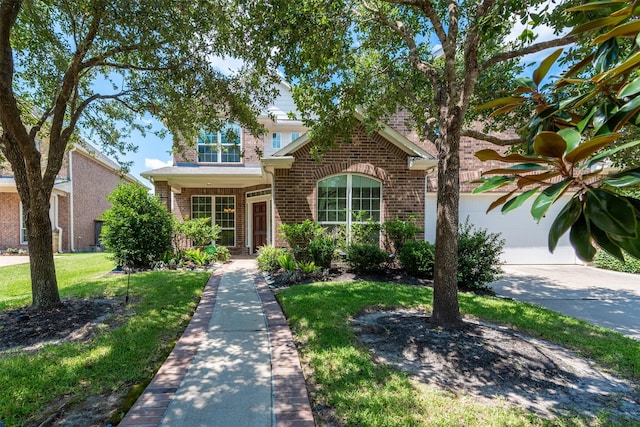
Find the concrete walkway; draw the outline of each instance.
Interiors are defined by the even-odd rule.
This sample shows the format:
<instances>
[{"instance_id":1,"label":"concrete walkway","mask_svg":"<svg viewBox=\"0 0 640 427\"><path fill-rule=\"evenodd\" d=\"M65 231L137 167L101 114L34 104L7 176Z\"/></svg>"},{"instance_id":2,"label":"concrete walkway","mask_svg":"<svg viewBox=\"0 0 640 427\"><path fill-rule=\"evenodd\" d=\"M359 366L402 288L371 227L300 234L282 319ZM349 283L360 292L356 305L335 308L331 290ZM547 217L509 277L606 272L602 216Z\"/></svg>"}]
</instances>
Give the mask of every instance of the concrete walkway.
<instances>
[{"instance_id":1,"label":"concrete walkway","mask_svg":"<svg viewBox=\"0 0 640 427\"><path fill-rule=\"evenodd\" d=\"M206 287L193 319L172 352L145 391L122 421L119 426L190 426L312 427L314 423L304 379L290 331L278 304L256 268L254 259L236 259L214 272Z\"/></svg>"},{"instance_id":2,"label":"concrete walkway","mask_svg":"<svg viewBox=\"0 0 640 427\"><path fill-rule=\"evenodd\" d=\"M505 274L502 279L490 284L498 295L538 305L572 317L584 320L592 324L614 330L631 337L640 340L640 275L616 272L580 265L504 265Z\"/></svg>"},{"instance_id":3,"label":"concrete walkway","mask_svg":"<svg viewBox=\"0 0 640 427\"><path fill-rule=\"evenodd\" d=\"M29 261L29 256L27 255L2 255L4 256L0 256L0 267L19 264L28 263Z\"/></svg>"}]
</instances>

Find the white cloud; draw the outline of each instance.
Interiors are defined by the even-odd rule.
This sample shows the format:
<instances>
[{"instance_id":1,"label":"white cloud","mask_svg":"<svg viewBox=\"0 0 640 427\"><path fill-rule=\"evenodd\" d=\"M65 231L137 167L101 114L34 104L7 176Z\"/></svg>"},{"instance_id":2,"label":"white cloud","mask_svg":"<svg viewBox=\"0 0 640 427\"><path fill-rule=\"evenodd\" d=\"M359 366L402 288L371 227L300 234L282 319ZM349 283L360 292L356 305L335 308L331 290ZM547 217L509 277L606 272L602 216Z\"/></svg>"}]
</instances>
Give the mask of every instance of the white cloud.
<instances>
[{"instance_id":1,"label":"white cloud","mask_svg":"<svg viewBox=\"0 0 640 427\"><path fill-rule=\"evenodd\" d=\"M165 162L161 160L157 159L146 158L144 159L145 167L148 168L153 169L157 169L165 167L172 166L173 164L172 160Z\"/></svg>"},{"instance_id":2,"label":"white cloud","mask_svg":"<svg viewBox=\"0 0 640 427\"><path fill-rule=\"evenodd\" d=\"M226 57L222 57L214 55L210 55L208 59L212 66L220 71L225 75L230 76L237 72L245 63L241 60L236 58Z\"/></svg>"}]
</instances>

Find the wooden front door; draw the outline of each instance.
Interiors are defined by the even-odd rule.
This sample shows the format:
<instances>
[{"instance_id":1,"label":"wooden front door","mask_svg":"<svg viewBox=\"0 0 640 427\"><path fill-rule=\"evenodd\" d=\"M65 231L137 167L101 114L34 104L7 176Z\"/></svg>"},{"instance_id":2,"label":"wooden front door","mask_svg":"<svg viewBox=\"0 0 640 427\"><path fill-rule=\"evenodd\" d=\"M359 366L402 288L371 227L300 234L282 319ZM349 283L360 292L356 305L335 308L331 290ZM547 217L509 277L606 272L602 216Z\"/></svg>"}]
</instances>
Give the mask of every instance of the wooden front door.
<instances>
[{"instance_id":1,"label":"wooden front door","mask_svg":"<svg viewBox=\"0 0 640 427\"><path fill-rule=\"evenodd\" d=\"M253 203L253 251L255 252L259 247L267 244L267 202Z\"/></svg>"}]
</instances>

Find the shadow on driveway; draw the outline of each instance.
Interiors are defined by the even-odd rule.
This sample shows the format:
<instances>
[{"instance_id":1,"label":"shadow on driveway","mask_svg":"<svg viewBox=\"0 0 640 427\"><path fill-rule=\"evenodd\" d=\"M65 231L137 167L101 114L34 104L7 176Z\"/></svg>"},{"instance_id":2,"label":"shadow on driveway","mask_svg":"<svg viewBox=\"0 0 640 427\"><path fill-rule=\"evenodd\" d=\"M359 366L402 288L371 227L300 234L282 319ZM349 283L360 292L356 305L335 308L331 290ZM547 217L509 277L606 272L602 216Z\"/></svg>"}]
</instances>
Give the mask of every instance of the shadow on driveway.
<instances>
[{"instance_id":1,"label":"shadow on driveway","mask_svg":"<svg viewBox=\"0 0 640 427\"><path fill-rule=\"evenodd\" d=\"M581 319L593 324L608 328L634 338L640 340L640 275L616 272L579 265L504 265L505 274L502 279L491 284L498 295L538 305L566 315Z\"/></svg>"}]
</instances>

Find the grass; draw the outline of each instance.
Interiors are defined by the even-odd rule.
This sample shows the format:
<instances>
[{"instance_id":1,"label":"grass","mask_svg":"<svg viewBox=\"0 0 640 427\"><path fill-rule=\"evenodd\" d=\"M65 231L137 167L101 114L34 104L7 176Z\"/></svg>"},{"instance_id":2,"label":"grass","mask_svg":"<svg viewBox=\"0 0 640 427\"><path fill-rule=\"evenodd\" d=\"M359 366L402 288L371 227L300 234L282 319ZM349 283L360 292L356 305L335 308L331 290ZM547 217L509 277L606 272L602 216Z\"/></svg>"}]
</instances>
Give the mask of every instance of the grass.
<instances>
[{"instance_id":1,"label":"grass","mask_svg":"<svg viewBox=\"0 0 640 427\"><path fill-rule=\"evenodd\" d=\"M130 276L131 315L126 317L123 324L116 328L105 327L88 341L47 346L35 352L10 353L0 356L0 421L8 426L31 424L46 415L46 407L53 412L62 401L72 404L87 396L124 396L133 386L150 380L187 324L196 306L209 275L205 272L141 272ZM115 297L124 299L127 283L126 276L100 277L115 266L104 254L72 254L56 259L60 292L63 297ZM29 269L27 264L0 268L0 305L2 309L28 304L30 300Z\"/></svg>"},{"instance_id":2,"label":"grass","mask_svg":"<svg viewBox=\"0 0 640 427\"><path fill-rule=\"evenodd\" d=\"M279 292L278 296L294 333L301 342L301 356L312 368L316 394L314 403L335 409L336 415L350 425L377 426L552 426L610 425L605 413L595 421L576 418L560 418L553 421L542 420L523 410L505 408L478 406L471 398L438 391L412 382L402 373L389 367L374 364L370 355L358 342L348 323L349 319L367 307L423 307L429 310L432 299L432 289L372 282L322 283L293 287ZM509 324L520 330L566 346L594 359L600 364L624 376L640 380L640 343L614 332L528 304L468 294L460 294L461 311L494 322Z\"/></svg>"}]
</instances>

